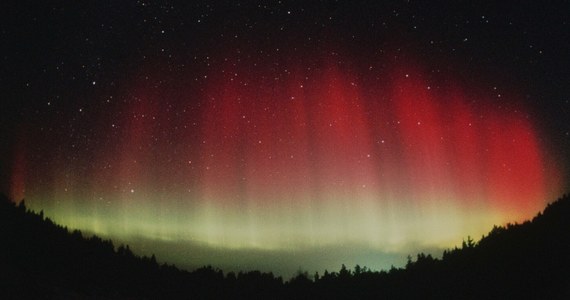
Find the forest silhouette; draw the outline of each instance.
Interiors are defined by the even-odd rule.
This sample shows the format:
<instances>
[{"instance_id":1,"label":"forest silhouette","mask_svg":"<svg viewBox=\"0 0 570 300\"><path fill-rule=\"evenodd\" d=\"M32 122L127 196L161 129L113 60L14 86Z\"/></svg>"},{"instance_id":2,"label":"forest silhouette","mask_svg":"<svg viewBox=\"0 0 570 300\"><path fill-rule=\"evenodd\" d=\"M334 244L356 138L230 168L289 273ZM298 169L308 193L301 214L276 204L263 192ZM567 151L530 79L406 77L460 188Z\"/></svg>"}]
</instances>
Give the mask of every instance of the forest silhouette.
<instances>
[{"instance_id":1,"label":"forest silhouette","mask_svg":"<svg viewBox=\"0 0 570 300\"><path fill-rule=\"evenodd\" d=\"M182 270L173 265L157 263L156 257L136 256L127 245L116 246L110 241L94 236L87 237L77 230L71 231L47 218L26 208L24 201L16 204L5 196L0 196L0 295L1 299L44 298L162 299L169 298L213 299L224 298L289 299L310 299L321 298L354 299L372 298L381 299L570 299L570 195L563 195L531 220L522 223L495 227L478 241L468 237L461 246L444 251L441 259L422 253L409 257L405 267L376 271L357 265L350 269L343 265L336 271L311 274L300 272L289 280L267 273L256 271L230 273L208 266L191 271Z\"/></svg>"}]
</instances>

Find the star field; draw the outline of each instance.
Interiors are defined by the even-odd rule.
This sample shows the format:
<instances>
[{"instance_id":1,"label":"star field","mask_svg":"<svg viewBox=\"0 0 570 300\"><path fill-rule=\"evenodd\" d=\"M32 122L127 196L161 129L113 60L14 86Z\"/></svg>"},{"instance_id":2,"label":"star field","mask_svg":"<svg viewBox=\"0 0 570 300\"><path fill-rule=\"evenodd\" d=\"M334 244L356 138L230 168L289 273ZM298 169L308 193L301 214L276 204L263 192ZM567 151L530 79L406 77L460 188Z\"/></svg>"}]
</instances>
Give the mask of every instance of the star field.
<instances>
[{"instance_id":1,"label":"star field","mask_svg":"<svg viewBox=\"0 0 570 300\"><path fill-rule=\"evenodd\" d=\"M496 224L525 220L544 207L546 202L568 191L569 107L568 95L570 35L567 5L509 1L495 4L394 1L357 4L347 1L258 1L140 1L72 3L24 1L4 4L2 71L1 175L3 192L67 226L127 242L189 268L203 264L294 272L303 261L309 269L335 268L342 263L359 263L383 269L399 261L393 257L420 250L453 246L467 235L478 236ZM287 253L290 263L279 262L271 253Z\"/></svg>"}]
</instances>

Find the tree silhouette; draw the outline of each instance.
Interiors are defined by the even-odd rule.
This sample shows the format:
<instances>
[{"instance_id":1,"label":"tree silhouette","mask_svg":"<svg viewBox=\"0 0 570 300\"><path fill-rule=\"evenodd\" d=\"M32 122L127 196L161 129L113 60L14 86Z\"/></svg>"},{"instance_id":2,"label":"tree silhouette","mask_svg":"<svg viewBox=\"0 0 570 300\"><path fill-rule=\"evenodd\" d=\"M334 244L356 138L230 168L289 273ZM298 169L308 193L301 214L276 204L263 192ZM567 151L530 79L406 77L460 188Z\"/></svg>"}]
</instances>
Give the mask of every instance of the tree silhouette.
<instances>
[{"instance_id":1,"label":"tree silhouette","mask_svg":"<svg viewBox=\"0 0 570 300\"><path fill-rule=\"evenodd\" d=\"M509 224L504 227L496 226L478 242L469 237L460 246L444 251L441 259L435 258L430 254L418 253L414 259L409 255L405 268L392 268L387 271L374 271L356 264L352 270L342 264L338 272L324 271L321 277L318 272L311 279L306 271L300 271L288 281L269 273L254 271L223 274L222 270L207 266L188 272L164 263L160 266L155 256L136 256L127 244L115 248L112 242L95 236L86 237L78 230L69 231L64 227L55 224L41 212L37 213L27 210L24 200L16 204L0 195L0 295L2 299L21 298L201 298L313 299L318 298L344 299L351 298L410 299L442 298L481 299L570 299L570 210L570 197L566 195L550 204L534 218L521 224Z\"/></svg>"}]
</instances>

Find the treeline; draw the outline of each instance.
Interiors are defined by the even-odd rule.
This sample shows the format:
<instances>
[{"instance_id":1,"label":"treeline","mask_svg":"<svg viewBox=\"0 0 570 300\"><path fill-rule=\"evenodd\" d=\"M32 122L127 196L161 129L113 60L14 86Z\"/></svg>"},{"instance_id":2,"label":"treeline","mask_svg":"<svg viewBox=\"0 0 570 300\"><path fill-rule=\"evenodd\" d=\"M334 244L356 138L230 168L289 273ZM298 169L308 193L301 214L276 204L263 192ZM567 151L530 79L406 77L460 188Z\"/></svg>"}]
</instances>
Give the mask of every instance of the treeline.
<instances>
[{"instance_id":1,"label":"treeline","mask_svg":"<svg viewBox=\"0 0 570 300\"><path fill-rule=\"evenodd\" d=\"M461 248L445 250L441 259L434 258L429 254L420 253L413 259L410 255L405 268L393 268L388 271L375 272L357 266L352 270L348 270L343 266L339 273L325 274L321 277L317 276L310 291L315 298L321 295L344 298L410 299L570 299L570 197L566 195L554 202L548 205L544 211L532 219L521 224L509 224L504 227L495 226L490 233L477 242L469 237L463 241Z\"/></svg>"},{"instance_id":2,"label":"treeline","mask_svg":"<svg viewBox=\"0 0 570 300\"><path fill-rule=\"evenodd\" d=\"M85 237L78 230L72 232L44 217L42 212L36 213L27 209L23 201L16 205L3 195L0 204L0 298L101 298L110 299L133 298L141 299L170 298L281 298L285 299L346 298L408 299L413 298L445 299L450 298L473 299L570 299L570 196L565 196L551 204L531 221L494 228L490 233L477 242L470 238L464 241L462 247L445 251L441 260L420 252L415 258L409 257L405 267L381 271L374 271L358 265L351 269L342 265L339 271L310 274L301 272L288 281L272 274L255 271L224 274L220 269L205 267L189 272L167 264L158 264L154 255L150 257L134 255L128 246L115 247L110 240L103 240L97 236Z\"/></svg>"}]
</instances>

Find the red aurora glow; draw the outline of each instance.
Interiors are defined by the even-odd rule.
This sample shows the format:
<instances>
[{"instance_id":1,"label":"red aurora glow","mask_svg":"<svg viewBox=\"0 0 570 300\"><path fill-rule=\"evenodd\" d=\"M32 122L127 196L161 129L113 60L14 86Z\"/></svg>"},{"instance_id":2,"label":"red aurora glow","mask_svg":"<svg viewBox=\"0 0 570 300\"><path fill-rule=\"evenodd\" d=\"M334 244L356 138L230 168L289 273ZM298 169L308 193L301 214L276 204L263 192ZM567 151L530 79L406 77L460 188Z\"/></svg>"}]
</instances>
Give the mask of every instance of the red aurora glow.
<instances>
[{"instance_id":1,"label":"red aurora glow","mask_svg":"<svg viewBox=\"0 0 570 300\"><path fill-rule=\"evenodd\" d=\"M530 216L543 207L544 201L559 190L558 181L546 182L545 178L557 178L556 170L551 170L536 130L524 110L500 106L451 80L428 80L422 72L401 68L387 74L368 74L331 61L319 67L307 68L294 65L285 73L276 74L268 68L250 69L228 65L223 71L206 75L204 89L190 87L172 89L142 85L129 89L124 97L130 99L115 114L122 117L112 127L121 130L120 138L101 144L87 172L69 166L51 171L54 185L42 189L63 202L44 206L66 224L104 234L127 236L135 234L172 239L189 239L225 247L294 248L303 245L339 244L349 241L387 249L414 243L440 246L452 244L469 232L480 234L494 224L520 220ZM23 170L15 168L14 178L24 182ZM88 208L81 213L76 210L83 205ZM92 199L81 202L72 199Z\"/></svg>"}]
</instances>

